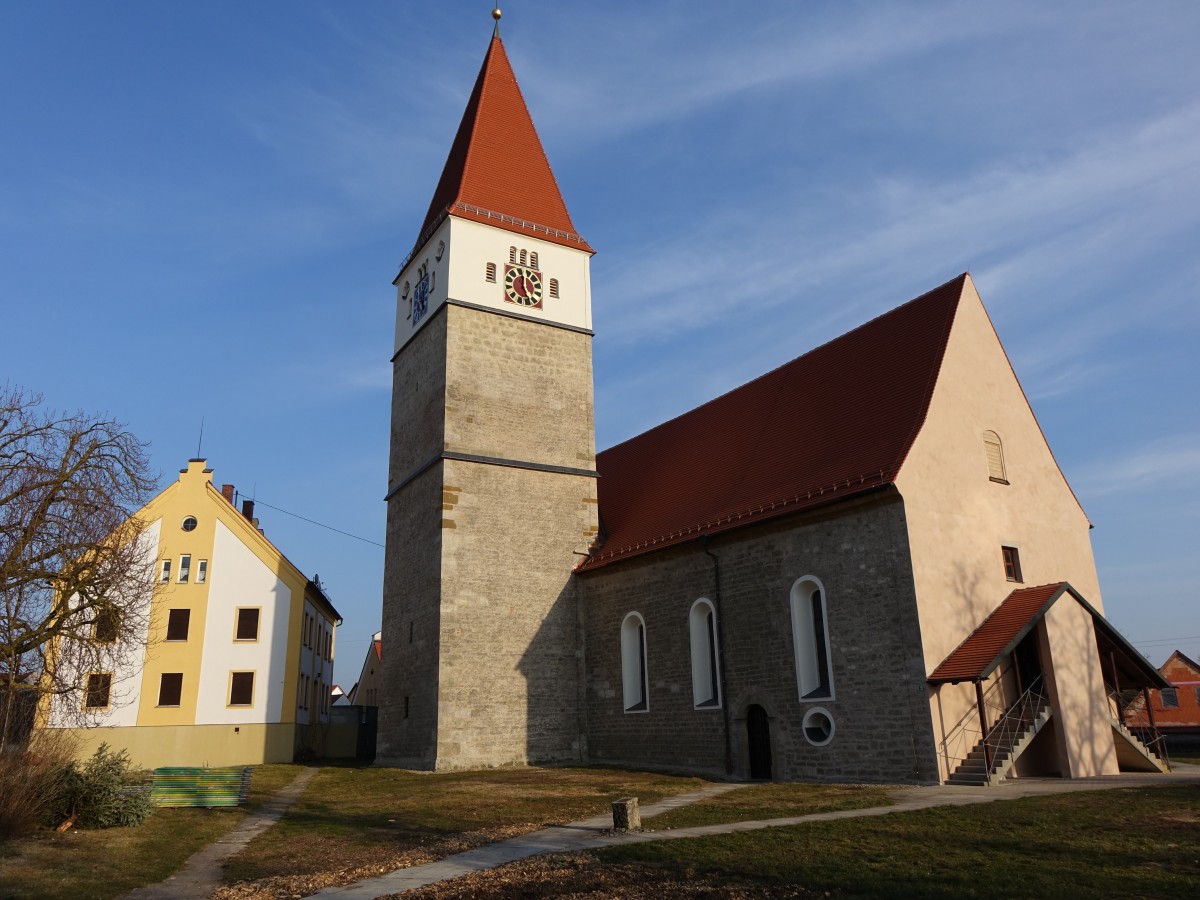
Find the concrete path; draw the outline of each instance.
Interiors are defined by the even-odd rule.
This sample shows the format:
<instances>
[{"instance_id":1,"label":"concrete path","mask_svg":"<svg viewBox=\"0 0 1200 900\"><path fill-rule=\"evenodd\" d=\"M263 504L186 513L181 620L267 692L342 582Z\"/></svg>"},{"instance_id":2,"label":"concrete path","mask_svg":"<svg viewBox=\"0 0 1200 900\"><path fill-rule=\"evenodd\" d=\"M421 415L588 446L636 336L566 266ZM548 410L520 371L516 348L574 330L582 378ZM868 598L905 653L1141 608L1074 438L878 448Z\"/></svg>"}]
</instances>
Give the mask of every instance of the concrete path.
<instances>
[{"instance_id":1,"label":"concrete path","mask_svg":"<svg viewBox=\"0 0 1200 900\"><path fill-rule=\"evenodd\" d=\"M224 837L191 856L180 871L162 882L137 889L125 895L126 900L206 900L221 883L223 862L240 851L254 838L275 824L302 793L319 769L308 766L295 779L277 793L265 804L253 812L235 829Z\"/></svg>"},{"instance_id":2,"label":"concrete path","mask_svg":"<svg viewBox=\"0 0 1200 900\"><path fill-rule=\"evenodd\" d=\"M311 896L341 900L369 900L502 865L534 855L585 850L620 844L687 838L857 817L885 815L940 806L959 806L1042 795L1132 787L1163 786L1174 784L1200 784L1200 767L1180 766L1174 774L1124 775L1070 780L1054 779L1020 779L990 787L968 787L950 786L898 788L892 792L893 806L838 811L785 818L656 831L604 834L604 830L611 827L611 816L606 814L562 826L553 827L468 851L428 864L397 870L382 876L340 887L328 888ZM643 820L662 812L745 786L738 784L719 784L643 808Z\"/></svg>"}]
</instances>

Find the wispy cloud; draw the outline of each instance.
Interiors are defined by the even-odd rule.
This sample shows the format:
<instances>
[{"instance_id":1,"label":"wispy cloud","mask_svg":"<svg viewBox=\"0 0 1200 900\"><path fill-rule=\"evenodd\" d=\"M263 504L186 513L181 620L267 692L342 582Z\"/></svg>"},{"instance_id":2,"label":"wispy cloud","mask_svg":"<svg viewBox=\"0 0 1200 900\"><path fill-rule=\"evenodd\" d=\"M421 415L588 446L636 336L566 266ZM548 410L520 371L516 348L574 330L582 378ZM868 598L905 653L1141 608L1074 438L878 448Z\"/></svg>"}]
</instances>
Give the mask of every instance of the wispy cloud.
<instances>
[{"instance_id":1,"label":"wispy cloud","mask_svg":"<svg viewBox=\"0 0 1200 900\"><path fill-rule=\"evenodd\" d=\"M1098 496L1130 491L1135 489L1192 486L1200 485L1200 432L1159 438L1121 456L1106 458L1084 466L1075 480L1082 493Z\"/></svg>"}]
</instances>

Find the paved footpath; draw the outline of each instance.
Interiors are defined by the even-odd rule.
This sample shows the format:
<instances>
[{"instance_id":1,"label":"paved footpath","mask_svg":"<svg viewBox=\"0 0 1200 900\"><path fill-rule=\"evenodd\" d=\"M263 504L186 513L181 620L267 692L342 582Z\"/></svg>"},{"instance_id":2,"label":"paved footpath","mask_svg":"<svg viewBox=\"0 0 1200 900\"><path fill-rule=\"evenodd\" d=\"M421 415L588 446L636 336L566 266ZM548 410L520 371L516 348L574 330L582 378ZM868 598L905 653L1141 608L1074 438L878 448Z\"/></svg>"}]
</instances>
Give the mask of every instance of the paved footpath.
<instances>
[{"instance_id":1,"label":"paved footpath","mask_svg":"<svg viewBox=\"0 0 1200 900\"><path fill-rule=\"evenodd\" d=\"M164 881L137 889L125 895L121 900L207 900L222 880L224 861L239 852L254 838L275 824L302 793L319 769L308 766L269 801L249 815L237 828L216 842L207 846L188 859L181 870Z\"/></svg>"},{"instance_id":2,"label":"paved footpath","mask_svg":"<svg viewBox=\"0 0 1200 900\"><path fill-rule=\"evenodd\" d=\"M341 887L329 888L311 896L341 900L370 900L498 866L534 855L585 850L621 844L677 839L866 816L877 816L941 806L961 806L1016 798L1082 791L1178 784L1200 784L1200 767L1182 765L1170 775L1142 775L1132 774L1070 780L1056 779L1019 779L989 787L938 786L897 788L891 795L895 805L821 813L794 817L655 831L631 832L622 834L604 833L613 821L608 814L490 844L428 864L393 871L385 875ZM679 806L745 786L741 784L719 784L643 808L644 819Z\"/></svg>"}]
</instances>

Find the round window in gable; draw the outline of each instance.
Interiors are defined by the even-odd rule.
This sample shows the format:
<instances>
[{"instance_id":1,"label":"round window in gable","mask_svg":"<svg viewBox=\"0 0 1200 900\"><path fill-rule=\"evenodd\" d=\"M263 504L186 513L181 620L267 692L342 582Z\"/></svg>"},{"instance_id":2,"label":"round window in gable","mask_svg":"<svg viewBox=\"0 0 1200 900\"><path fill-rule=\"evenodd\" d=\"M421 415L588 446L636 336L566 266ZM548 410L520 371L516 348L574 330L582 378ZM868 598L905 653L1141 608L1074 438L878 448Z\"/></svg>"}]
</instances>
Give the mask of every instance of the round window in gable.
<instances>
[{"instance_id":1,"label":"round window in gable","mask_svg":"<svg viewBox=\"0 0 1200 900\"><path fill-rule=\"evenodd\" d=\"M194 516L188 516L184 518L181 527L186 532L190 532L196 529L198 523L197 520Z\"/></svg>"},{"instance_id":2,"label":"round window in gable","mask_svg":"<svg viewBox=\"0 0 1200 900\"><path fill-rule=\"evenodd\" d=\"M819 707L814 707L805 714L802 724L802 729L805 737L813 746L824 746L830 743L834 735L835 730L834 721L826 709Z\"/></svg>"}]
</instances>

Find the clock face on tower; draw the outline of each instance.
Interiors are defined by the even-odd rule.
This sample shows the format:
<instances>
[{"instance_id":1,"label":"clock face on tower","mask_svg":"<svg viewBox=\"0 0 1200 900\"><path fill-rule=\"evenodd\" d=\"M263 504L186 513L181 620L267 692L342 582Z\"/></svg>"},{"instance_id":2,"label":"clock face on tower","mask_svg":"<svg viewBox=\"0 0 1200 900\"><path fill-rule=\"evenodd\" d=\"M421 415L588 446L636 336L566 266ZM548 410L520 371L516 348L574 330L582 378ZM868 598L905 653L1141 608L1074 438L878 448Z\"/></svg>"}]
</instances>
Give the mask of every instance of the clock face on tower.
<instances>
[{"instance_id":1,"label":"clock face on tower","mask_svg":"<svg viewBox=\"0 0 1200 900\"><path fill-rule=\"evenodd\" d=\"M505 298L510 302L528 308L542 308L542 282L540 273L532 268L516 265L506 265L504 282Z\"/></svg>"}]
</instances>

